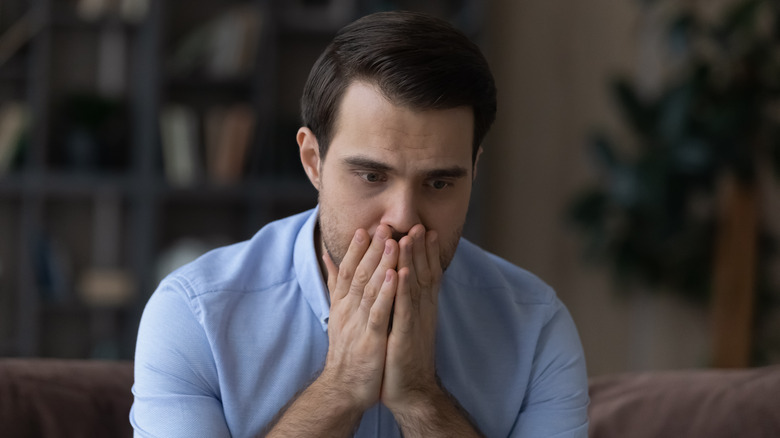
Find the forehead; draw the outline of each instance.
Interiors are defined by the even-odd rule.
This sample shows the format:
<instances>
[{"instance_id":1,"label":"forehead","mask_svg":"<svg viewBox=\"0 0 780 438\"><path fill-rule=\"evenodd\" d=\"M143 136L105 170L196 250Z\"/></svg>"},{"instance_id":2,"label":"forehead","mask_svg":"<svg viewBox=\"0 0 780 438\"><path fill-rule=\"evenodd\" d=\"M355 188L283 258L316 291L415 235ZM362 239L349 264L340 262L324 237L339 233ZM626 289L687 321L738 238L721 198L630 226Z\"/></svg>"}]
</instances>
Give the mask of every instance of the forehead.
<instances>
[{"instance_id":1,"label":"forehead","mask_svg":"<svg viewBox=\"0 0 780 438\"><path fill-rule=\"evenodd\" d=\"M392 158L422 161L429 163L436 161L444 165L463 165L470 164L472 156L473 112L471 108L466 106L447 109L420 110L394 104L376 87L365 82L357 81L349 85L342 98L328 155L358 154L367 155L386 155Z\"/></svg>"}]
</instances>

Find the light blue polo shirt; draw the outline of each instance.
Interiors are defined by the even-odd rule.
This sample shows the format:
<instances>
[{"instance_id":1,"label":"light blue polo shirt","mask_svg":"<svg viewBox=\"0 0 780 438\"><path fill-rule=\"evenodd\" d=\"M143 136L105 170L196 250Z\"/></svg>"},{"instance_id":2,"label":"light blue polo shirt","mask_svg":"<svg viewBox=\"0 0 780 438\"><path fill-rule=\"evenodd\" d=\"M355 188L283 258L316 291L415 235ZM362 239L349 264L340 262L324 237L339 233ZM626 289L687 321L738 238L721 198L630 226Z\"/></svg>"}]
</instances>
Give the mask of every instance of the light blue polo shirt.
<instances>
[{"instance_id":1,"label":"light blue polo shirt","mask_svg":"<svg viewBox=\"0 0 780 438\"><path fill-rule=\"evenodd\" d=\"M317 208L264 226L252 239L210 252L166 277L147 303L140 325L135 360L134 404L129 417L138 437L249 437L258 435L288 401L315 379L324 365L328 344L329 300L315 253L314 238ZM444 274L439 299L436 364L442 384L468 412L487 437L586 437L588 394L584 356L574 322L552 289L533 275L462 239L450 266ZM401 437L391 412L379 404L365 412L355 437Z\"/></svg>"}]
</instances>

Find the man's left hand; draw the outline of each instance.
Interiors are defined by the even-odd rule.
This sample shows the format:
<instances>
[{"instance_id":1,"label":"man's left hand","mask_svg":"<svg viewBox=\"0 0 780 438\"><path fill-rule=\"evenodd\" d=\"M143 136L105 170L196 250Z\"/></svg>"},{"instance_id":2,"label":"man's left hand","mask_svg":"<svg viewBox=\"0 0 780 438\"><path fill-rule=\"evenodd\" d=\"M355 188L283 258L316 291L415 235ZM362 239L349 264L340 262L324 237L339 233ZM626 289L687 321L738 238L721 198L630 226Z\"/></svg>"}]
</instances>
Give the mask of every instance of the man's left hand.
<instances>
[{"instance_id":1,"label":"man's left hand","mask_svg":"<svg viewBox=\"0 0 780 438\"><path fill-rule=\"evenodd\" d=\"M388 338L385 368L381 394L381 400L393 413L403 415L405 411L427 403L437 394L441 392L437 382L435 371L435 342L437 322L437 308L439 287L442 274L438 237L436 231L426 231L423 225L417 224L399 242L400 251L398 265L398 289L396 294L392 328Z\"/></svg>"}]
</instances>

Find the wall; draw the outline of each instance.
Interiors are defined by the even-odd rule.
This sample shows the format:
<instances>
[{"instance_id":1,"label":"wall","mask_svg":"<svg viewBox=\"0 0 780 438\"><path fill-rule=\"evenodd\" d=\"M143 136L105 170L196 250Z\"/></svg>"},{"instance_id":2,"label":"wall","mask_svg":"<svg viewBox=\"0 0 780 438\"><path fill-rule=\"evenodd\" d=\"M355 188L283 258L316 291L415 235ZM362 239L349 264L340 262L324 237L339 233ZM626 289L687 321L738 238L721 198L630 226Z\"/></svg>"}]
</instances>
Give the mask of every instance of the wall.
<instances>
[{"instance_id":1,"label":"wall","mask_svg":"<svg viewBox=\"0 0 780 438\"><path fill-rule=\"evenodd\" d=\"M709 343L707 314L704 310L691 308L673 299L640 294L637 298L619 299L605 270L583 264L577 234L565 225L564 209L575 192L594 178L585 153L584 142L589 130L600 126L623 135L618 114L608 96L607 83L617 73L641 74L648 66L647 54L639 55L639 35L643 24L639 9L641 2L634 0L539 0L517 1L503 0L490 3L487 49L499 91L499 116L487 141L479 175L485 213L480 217L484 224L483 244L490 250L534 272L554 287L569 308L578 326L588 360L589 374L596 375L631 370L693 367L707 365Z\"/></svg>"}]
</instances>

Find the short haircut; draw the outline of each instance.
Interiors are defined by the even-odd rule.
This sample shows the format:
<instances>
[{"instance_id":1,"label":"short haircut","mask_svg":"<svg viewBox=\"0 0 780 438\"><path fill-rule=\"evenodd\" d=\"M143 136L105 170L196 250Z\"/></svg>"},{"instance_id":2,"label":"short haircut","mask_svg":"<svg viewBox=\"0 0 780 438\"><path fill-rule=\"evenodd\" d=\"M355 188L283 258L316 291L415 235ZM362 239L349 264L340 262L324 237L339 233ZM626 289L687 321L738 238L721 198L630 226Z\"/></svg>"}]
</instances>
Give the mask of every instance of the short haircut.
<instances>
[{"instance_id":1,"label":"short haircut","mask_svg":"<svg viewBox=\"0 0 780 438\"><path fill-rule=\"evenodd\" d=\"M482 142L495 118L496 110L496 88L490 68L479 48L462 33L446 21L421 13L395 11L375 13L364 17L342 28L313 66L304 88L301 103L303 125L311 130L318 140L320 156L324 159L333 136L340 103L347 87L355 81L363 81L376 86L393 104L412 108L416 110L447 109L463 106L471 106L474 116L473 161Z\"/></svg>"}]
</instances>

